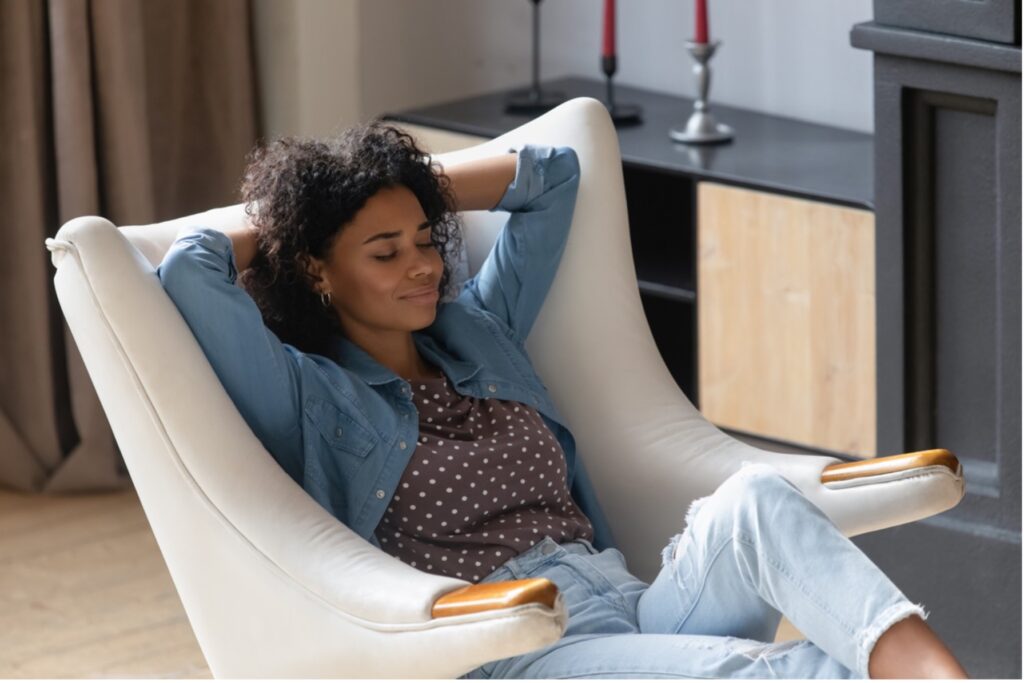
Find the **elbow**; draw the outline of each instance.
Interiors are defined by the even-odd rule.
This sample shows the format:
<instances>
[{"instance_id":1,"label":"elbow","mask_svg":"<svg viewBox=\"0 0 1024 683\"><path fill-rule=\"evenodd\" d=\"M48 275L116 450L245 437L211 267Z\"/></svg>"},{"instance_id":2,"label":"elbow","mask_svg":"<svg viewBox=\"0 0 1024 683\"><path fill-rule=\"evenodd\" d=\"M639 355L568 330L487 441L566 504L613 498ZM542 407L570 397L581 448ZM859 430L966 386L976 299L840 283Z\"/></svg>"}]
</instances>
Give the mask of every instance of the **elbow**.
<instances>
[{"instance_id":1,"label":"elbow","mask_svg":"<svg viewBox=\"0 0 1024 683\"><path fill-rule=\"evenodd\" d=\"M565 183L574 185L578 185L580 178L581 169L577 153L574 148L567 146L561 146L556 149L556 153L553 157L549 171L549 175L552 186L559 185Z\"/></svg>"},{"instance_id":2,"label":"elbow","mask_svg":"<svg viewBox=\"0 0 1024 683\"><path fill-rule=\"evenodd\" d=\"M177 304L192 295L198 280L194 272L194 268L185 254L177 250L172 249L157 268L156 273L161 285L170 298Z\"/></svg>"}]
</instances>

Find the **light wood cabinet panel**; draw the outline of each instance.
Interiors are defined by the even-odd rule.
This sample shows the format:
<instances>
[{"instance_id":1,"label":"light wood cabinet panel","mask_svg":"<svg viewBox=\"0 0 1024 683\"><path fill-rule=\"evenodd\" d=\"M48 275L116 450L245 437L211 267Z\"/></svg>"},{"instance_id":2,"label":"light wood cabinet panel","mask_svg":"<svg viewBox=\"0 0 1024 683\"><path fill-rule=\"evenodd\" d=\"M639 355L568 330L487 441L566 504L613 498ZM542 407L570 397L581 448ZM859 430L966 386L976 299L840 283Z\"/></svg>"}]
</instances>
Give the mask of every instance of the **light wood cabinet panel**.
<instances>
[{"instance_id":1,"label":"light wood cabinet panel","mask_svg":"<svg viewBox=\"0 0 1024 683\"><path fill-rule=\"evenodd\" d=\"M876 456L874 214L868 211L700 181L697 200L698 303L698 372L702 413L719 426L817 448L864 457Z\"/></svg>"}]
</instances>

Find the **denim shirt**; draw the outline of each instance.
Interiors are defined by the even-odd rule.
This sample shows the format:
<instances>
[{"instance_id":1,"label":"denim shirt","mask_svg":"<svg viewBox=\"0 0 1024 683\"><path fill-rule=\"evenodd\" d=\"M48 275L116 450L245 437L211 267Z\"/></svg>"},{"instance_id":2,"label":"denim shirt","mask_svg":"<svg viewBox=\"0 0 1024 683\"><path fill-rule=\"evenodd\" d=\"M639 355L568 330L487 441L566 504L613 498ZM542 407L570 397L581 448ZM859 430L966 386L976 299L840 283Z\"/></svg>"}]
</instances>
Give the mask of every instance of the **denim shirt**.
<instances>
[{"instance_id":1,"label":"denim shirt","mask_svg":"<svg viewBox=\"0 0 1024 683\"><path fill-rule=\"evenodd\" d=\"M237 272L230 238L218 230L200 227L174 241L156 272L162 285L186 321L227 392L256 436L282 467L313 498L349 528L379 548L374 532L394 495L419 439L419 420L409 383L348 339L338 336L332 358L304 352L284 343L264 324L256 303L236 282ZM416 347L427 361L443 370L459 394L475 397L517 401L536 408L563 448L570 494L593 525L595 548L616 547L566 423L533 367L524 344L554 278L567 240L579 183L579 163L574 149L526 144L517 153L515 176L494 210L510 213L479 272L465 282L456 298L439 303L433 324L411 333Z\"/></svg>"}]
</instances>

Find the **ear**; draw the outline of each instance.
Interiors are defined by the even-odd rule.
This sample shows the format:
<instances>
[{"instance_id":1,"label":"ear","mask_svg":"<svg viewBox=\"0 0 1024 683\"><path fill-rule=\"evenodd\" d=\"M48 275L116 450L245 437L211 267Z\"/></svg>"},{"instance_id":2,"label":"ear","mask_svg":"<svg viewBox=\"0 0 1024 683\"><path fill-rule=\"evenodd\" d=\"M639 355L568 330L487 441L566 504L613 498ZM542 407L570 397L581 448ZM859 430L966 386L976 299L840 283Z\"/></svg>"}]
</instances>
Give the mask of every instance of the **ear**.
<instances>
[{"instance_id":1,"label":"ear","mask_svg":"<svg viewBox=\"0 0 1024 683\"><path fill-rule=\"evenodd\" d=\"M326 281L325 273L326 269L326 264L321 260L307 254L303 254L298 257L299 267L304 269L306 273L310 278L313 284L314 291L318 293L325 293L330 287L325 287Z\"/></svg>"}]
</instances>

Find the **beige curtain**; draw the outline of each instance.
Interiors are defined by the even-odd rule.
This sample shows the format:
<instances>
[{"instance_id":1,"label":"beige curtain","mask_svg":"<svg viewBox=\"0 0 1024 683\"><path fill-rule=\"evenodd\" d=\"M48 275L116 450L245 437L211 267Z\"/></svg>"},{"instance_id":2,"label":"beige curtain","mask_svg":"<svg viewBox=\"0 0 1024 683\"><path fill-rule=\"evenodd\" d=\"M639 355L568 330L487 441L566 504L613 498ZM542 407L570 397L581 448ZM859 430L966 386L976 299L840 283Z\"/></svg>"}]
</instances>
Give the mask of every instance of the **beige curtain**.
<instances>
[{"instance_id":1,"label":"beige curtain","mask_svg":"<svg viewBox=\"0 0 1024 683\"><path fill-rule=\"evenodd\" d=\"M234 202L245 154L257 138L256 97L249 0L0 0L0 231L0 430L0 486L47 492L97 490L125 487L129 481L105 416L60 311L52 286L53 268L43 242L67 220L82 215L103 215L117 224L150 223Z\"/></svg>"}]
</instances>

